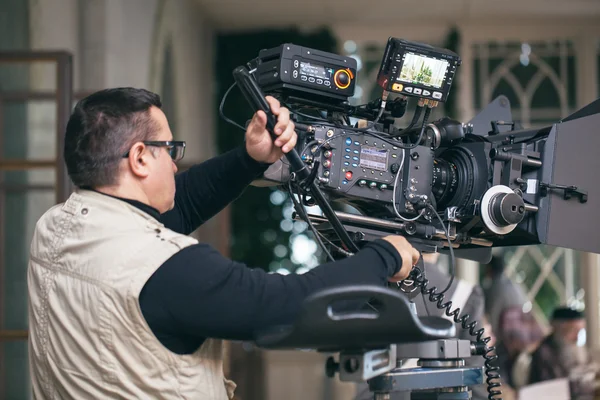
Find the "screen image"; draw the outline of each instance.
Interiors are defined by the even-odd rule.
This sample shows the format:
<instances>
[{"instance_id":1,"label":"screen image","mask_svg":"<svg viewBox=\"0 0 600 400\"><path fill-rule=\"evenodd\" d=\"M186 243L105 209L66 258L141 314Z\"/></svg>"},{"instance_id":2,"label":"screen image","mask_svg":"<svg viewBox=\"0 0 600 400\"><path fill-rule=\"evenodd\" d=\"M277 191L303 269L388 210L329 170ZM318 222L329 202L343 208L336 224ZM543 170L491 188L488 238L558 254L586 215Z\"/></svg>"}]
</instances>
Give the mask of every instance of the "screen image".
<instances>
[{"instance_id":1,"label":"screen image","mask_svg":"<svg viewBox=\"0 0 600 400\"><path fill-rule=\"evenodd\" d=\"M331 80L333 75L334 71L333 69L324 67L324 66L312 64L307 62L300 62L300 74L309 76L319 78Z\"/></svg>"},{"instance_id":2,"label":"screen image","mask_svg":"<svg viewBox=\"0 0 600 400\"><path fill-rule=\"evenodd\" d=\"M412 53L406 53L404 56L404 60L401 71L397 79L399 81L432 87L440 89L443 84L447 69L449 64L448 61L427 57Z\"/></svg>"},{"instance_id":3,"label":"screen image","mask_svg":"<svg viewBox=\"0 0 600 400\"><path fill-rule=\"evenodd\" d=\"M387 171L387 157L388 151L372 147L366 147L362 146L360 152L360 167L370 168L383 171Z\"/></svg>"}]
</instances>

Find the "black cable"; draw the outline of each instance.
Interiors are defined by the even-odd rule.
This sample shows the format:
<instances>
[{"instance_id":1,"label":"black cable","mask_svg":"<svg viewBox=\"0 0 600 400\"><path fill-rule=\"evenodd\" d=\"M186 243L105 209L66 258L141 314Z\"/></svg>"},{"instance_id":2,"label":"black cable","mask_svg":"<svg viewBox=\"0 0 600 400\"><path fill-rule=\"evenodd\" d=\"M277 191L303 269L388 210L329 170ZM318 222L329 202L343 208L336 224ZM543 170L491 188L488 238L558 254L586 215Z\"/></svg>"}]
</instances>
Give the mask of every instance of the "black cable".
<instances>
[{"instance_id":1,"label":"black cable","mask_svg":"<svg viewBox=\"0 0 600 400\"><path fill-rule=\"evenodd\" d=\"M307 143L301 151L300 153L300 157L302 157L307 150L314 145L318 145L319 144L317 140L312 140ZM313 156L317 156L317 153L316 150ZM321 148L317 148L318 151Z\"/></svg>"},{"instance_id":2,"label":"black cable","mask_svg":"<svg viewBox=\"0 0 600 400\"><path fill-rule=\"evenodd\" d=\"M331 261L336 261L327 249L321 239L316 229L310 221L306 212L303 206L298 203L294 196L294 193L292 187L292 182L290 179L288 182L288 190L296 211L300 214L301 218L307 222L310 229L318 243L321 247L327 256Z\"/></svg>"},{"instance_id":3,"label":"black cable","mask_svg":"<svg viewBox=\"0 0 600 400\"><path fill-rule=\"evenodd\" d=\"M425 129L429 116L431 112L432 108L428 107L427 107L425 111L425 112L421 126L421 129L418 137L416 141L408 146L402 148L410 150L420 145Z\"/></svg>"},{"instance_id":4,"label":"black cable","mask_svg":"<svg viewBox=\"0 0 600 400\"><path fill-rule=\"evenodd\" d=\"M453 284L455 277L455 259L452 244L449 237L449 233L448 229L434 207L429 202L428 207L432 212L438 219L444 231L448 243L450 255L450 278L449 282L444 290L439 294L445 294Z\"/></svg>"},{"instance_id":5,"label":"black cable","mask_svg":"<svg viewBox=\"0 0 600 400\"><path fill-rule=\"evenodd\" d=\"M291 111L289 112L303 117L312 120L322 122L328 122L328 120L322 117L315 116L308 114L306 114L297 110L292 111L292 106L286 103L283 103L287 109Z\"/></svg>"},{"instance_id":6,"label":"black cable","mask_svg":"<svg viewBox=\"0 0 600 400\"><path fill-rule=\"evenodd\" d=\"M420 117L423 107L424 106L417 106L413 115L412 121L410 122L408 126L402 129L401 129L393 135L394 137L399 136L404 132L409 130L412 129L417 122Z\"/></svg>"},{"instance_id":7,"label":"black cable","mask_svg":"<svg viewBox=\"0 0 600 400\"><path fill-rule=\"evenodd\" d=\"M219 108L219 115L227 122L239 128L240 129L245 131L247 129L242 126L236 122L225 116L224 111L224 104L227 97L231 90L236 86L236 82L234 82L228 89L224 95L221 101Z\"/></svg>"},{"instance_id":8,"label":"black cable","mask_svg":"<svg viewBox=\"0 0 600 400\"><path fill-rule=\"evenodd\" d=\"M431 314L428 307L428 302L426 299L425 294L422 290L421 293L423 301L423 302L427 315L427 316L431 316ZM426 279L425 270L425 263L423 263L423 268L422 275L423 273L423 278Z\"/></svg>"},{"instance_id":9,"label":"black cable","mask_svg":"<svg viewBox=\"0 0 600 400\"><path fill-rule=\"evenodd\" d=\"M318 231L316 231L322 239L326 241L329 245L339 253L347 257L349 257L353 255L353 254L343 249L332 242L324 235Z\"/></svg>"}]
</instances>

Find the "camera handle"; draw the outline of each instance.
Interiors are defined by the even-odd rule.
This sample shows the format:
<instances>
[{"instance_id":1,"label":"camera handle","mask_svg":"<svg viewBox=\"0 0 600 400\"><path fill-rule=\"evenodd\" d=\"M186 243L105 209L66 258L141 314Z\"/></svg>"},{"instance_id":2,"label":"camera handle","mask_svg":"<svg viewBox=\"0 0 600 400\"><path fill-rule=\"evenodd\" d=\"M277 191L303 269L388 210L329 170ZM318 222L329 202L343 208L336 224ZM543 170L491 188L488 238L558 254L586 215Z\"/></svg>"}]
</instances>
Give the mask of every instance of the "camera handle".
<instances>
[{"instance_id":1,"label":"camera handle","mask_svg":"<svg viewBox=\"0 0 600 400\"><path fill-rule=\"evenodd\" d=\"M269 104L262 91L253 77L245 67L239 66L233 70L233 76L238 86L251 107L256 111L262 110L267 115L267 129L275 140L274 128L277 121L276 117L272 113ZM349 251L356 252L359 250L357 246L343 226L320 190L315 180L309 183L307 189L330 222L332 227ZM310 172L300 157L296 149L293 149L285 155L293 171L301 181L306 181L310 176Z\"/></svg>"}]
</instances>

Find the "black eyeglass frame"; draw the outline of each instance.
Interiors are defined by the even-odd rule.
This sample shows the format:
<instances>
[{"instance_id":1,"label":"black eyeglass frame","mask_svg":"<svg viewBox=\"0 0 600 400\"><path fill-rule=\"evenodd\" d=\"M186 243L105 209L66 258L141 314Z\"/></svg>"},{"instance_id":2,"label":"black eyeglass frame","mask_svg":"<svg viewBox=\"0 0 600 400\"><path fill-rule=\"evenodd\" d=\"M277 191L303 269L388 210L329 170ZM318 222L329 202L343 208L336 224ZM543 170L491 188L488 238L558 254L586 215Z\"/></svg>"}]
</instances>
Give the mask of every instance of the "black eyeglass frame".
<instances>
[{"instance_id":1,"label":"black eyeglass frame","mask_svg":"<svg viewBox=\"0 0 600 400\"><path fill-rule=\"evenodd\" d=\"M186 143L185 141L143 141L141 142L148 146L161 147L165 147L169 149L169 154L174 162L177 162L183 159L185 151ZM130 150L123 155L123 159L129 157ZM172 151L175 150L175 152Z\"/></svg>"}]
</instances>

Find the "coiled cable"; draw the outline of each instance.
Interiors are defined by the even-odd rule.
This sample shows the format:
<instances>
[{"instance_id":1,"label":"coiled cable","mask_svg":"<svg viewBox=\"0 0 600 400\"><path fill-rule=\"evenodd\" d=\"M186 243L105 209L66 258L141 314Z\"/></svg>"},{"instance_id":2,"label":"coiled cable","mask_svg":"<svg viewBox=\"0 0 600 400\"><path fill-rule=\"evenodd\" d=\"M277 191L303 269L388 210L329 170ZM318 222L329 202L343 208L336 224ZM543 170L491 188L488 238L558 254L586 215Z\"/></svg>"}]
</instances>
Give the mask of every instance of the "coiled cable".
<instances>
[{"instance_id":1,"label":"coiled cable","mask_svg":"<svg viewBox=\"0 0 600 400\"><path fill-rule=\"evenodd\" d=\"M488 347L487 344L491 341L491 337L482 338L485 331L483 328L475 331L477 325L476 321L469 322L470 314L459 316L461 311L459 307L451 311L452 301L444 301L445 294L437 292L437 288L435 286L428 288L429 281L424 276L422 270L415 266L411 272L410 277L420 289L422 293L428 296L430 302L435 303L439 310L443 310L447 317L451 317L456 324L460 324L463 329L476 339L477 344L482 344L484 347L484 354L483 354L488 396L488 400L501 400L501 397L495 397L503 394L499 388L501 387L499 369L500 368L492 364L499 358L494 352L496 350L494 346Z\"/></svg>"}]
</instances>

